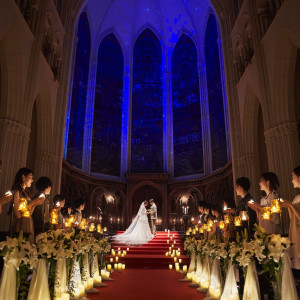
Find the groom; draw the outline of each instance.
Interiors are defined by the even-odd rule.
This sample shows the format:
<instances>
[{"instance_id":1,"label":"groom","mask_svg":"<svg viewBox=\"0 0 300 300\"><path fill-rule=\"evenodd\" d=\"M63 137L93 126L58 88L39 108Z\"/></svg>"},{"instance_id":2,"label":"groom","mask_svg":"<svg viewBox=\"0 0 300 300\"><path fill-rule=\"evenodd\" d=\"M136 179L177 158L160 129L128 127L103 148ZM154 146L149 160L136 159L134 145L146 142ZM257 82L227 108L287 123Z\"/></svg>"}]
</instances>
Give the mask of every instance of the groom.
<instances>
[{"instance_id":1,"label":"groom","mask_svg":"<svg viewBox=\"0 0 300 300\"><path fill-rule=\"evenodd\" d=\"M152 233L155 237L156 235L156 224L155 224L157 217L157 208L155 204L153 199L151 199L149 200L150 206L149 212L151 221Z\"/></svg>"}]
</instances>

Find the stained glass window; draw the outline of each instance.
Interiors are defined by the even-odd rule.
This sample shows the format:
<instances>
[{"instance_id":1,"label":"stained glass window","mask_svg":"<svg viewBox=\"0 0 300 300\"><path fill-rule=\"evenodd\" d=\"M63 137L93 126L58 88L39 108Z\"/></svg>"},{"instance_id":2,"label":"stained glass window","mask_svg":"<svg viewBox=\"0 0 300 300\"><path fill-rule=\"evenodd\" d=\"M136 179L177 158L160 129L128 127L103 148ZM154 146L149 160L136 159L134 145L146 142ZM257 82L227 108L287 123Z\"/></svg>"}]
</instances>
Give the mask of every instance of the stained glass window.
<instances>
[{"instance_id":1,"label":"stained glass window","mask_svg":"<svg viewBox=\"0 0 300 300\"><path fill-rule=\"evenodd\" d=\"M131 147L131 172L163 172L163 123L162 100L162 52L160 42L151 30L147 29L140 34L136 41L133 53L133 81L132 104L132 124Z\"/></svg>"},{"instance_id":2,"label":"stained glass window","mask_svg":"<svg viewBox=\"0 0 300 300\"><path fill-rule=\"evenodd\" d=\"M72 93L70 116L67 151L67 161L77 168L82 168L82 163L83 145L84 131L85 115L87 91L88 74L89 70L90 48L91 42L89 25L86 13L82 13L79 19L77 35L78 39L77 45L73 80Z\"/></svg>"},{"instance_id":3,"label":"stained glass window","mask_svg":"<svg viewBox=\"0 0 300 300\"><path fill-rule=\"evenodd\" d=\"M176 45L173 53L171 62L172 74L173 130L174 160L174 177L179 176L197 174L203 173L203 158L202 135L200 104L199 91L199 76L197 62L197 51L194 42L186 35L182 35Z\"/></svg>"},{"instance_id":4,"label":"stained glass window","mask_svg":"<svg viewBox=\"0 0 300 300\"><path fill-rule=\"evenodd\" d=\"M122 104L123 82L123 76L124 62L122 50L116 38L112 33L104 38L99 47L98 56L98 60L95 95L93 126L92 148L91 159L91 172L120 176L121 137L122 121Z\"/></svg>"},{"instance_id":5,"label":"stained glass window","mask_svg":"<svg viewBox=\"0 0 300 300\"><path fill-rule=\"evenodd\" d=\"M213 170L223 167L227 162L227 152L226 137L224 113L223 101L222 86L220 68L220 62L218 44L218 34L215 16L211 14L208 20L205 36L205 51L206 69L207 83L209 107L210 126L211 142L212 166Z\"/></svg>"}]
</instances>

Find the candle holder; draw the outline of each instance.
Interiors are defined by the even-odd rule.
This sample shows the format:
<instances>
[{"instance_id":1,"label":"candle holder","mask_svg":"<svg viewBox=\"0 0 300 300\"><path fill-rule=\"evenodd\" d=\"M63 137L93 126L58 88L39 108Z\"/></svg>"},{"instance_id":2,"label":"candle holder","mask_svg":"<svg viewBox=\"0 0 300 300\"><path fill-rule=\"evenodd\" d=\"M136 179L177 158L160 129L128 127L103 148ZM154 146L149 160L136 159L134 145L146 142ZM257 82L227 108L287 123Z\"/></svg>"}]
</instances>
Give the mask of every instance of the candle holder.
<instances>
[{"instance_id":1,"label":"candle holder","mask_svg":"<svg viewBox=\"0 0 300 300\"><path fill-rule=\"evenodd\" d=\"M279 199L275 199L271 201L271 212L274 213L281 213L282 209L281 208L280 201Z\"/></svg>"},{"instance_id":2,"label":"candle holder","mask_svg":"<svg viewBox=\"0 0 300 300\"><path fill-rule=\"evenodd\" d=\"M263 207L262 212L262 218L266 220L271 220L272 218L272 216L271 207L265 206L267 207Z\"/></svg>"},{"instance_id":3,"label":"candle holder","mask_svg":"<svg viewBox=\"0 0 300 300\"><path fill-rule=\"evenodd\" d=\"M224 220L225 224L229 224L230 222L230 216L228 214L224 216Z\"/></svg>"},{"instance_id":4,"label":"candle holder","mask_svg":"<svg viewBox=\"0 0 300 300\"><path fill-rule=\"evenodd\" d=\"M52 209L50 213L50 223L53 224L58 224L58 214L56 209Z\"/></svg>"},{"instance_id":5,"label":"candle holder","mask_svg":"<svg viewBox=\"0 0 300 300\"><path fill-rule=\"evenodd\" d=\"M208 225L210 227L214 226L213 225L213 220L208 220L207 226Z\"/></svg>"},{"instance_id":6,"label":"candle holder","mask_svg":"<svg viewBox=\"0 0 300 300\"><path fill-rule=\"evenodd\" d=\"M69 221L70 223L74 223L75 221L75 216L74 215L70 215L69 217Z\"/></svg>"},{"instance_id":7,"label":"candle holder","mask_svg":"<svg viewBox=\"0 0 300 300\"><path fill-rule=\"evenodd\" d=\"M225 225L225 222L224 221L220 221L219 223L219 227L220 229L224 229Z\"/></svg>"},{"instance_id":8,"label":"candle holder","mask_svg":"<svg viewBox=\"0 0 300 300\"><path fill-rule=\"evenodd\" d=\"M204 232L204 228L202 226L199 230L199 233L203 234Z\"/></svg>"},{"instance_id":9,"label":"candle holder","mask_svg":"<svg viewBox=\"0 0 300 300\"><path fill-rule=\"evenodd\" d=\"M249 219L248 212L246 211L240 211L240 216L243 222L244 221L248 221Z\"/></svg>"},{"instance_id":10,"label":"candle holder","mask_svg":"<svg viewBox=\"0 0 300 300\"><path fill-rule=\"evenodd\" d=\"M91 223L89 227L89 231L92 232L94 232L96 228L94 223Z\"/></svg>"},{"instance_id":11,"label":"candle holder","mask_svg":"<svg viewBox=\"0 0 300 300\"><path fill-rule=\"evenodd\" d=\"M242 220L240 216L235 216L234 221L234 225L237 226L235 227L242 226Z\"/></svg>"},{"instance_id":12,"label":"candle holder","mask_svg":"<svg viewBox=\"0 0 300 300\"><path fill-rule=\"evenodd\" d=\"M19 205L18 209L19 211L23 211L23 210L27 209L27 202L26 198L20 198L19 201Z\"/></svg>"},{"instance_id":13,"label":"candle holder","mask_svg":"<svg viewBox=\"0 0 300 300\"><path fill-rule=\"evenodd\" d=\"M85 218L84 217L81 221L79 228L80 229L85 229L86 227L86 222L87 222Z\"/></svg>"}]
</instances>

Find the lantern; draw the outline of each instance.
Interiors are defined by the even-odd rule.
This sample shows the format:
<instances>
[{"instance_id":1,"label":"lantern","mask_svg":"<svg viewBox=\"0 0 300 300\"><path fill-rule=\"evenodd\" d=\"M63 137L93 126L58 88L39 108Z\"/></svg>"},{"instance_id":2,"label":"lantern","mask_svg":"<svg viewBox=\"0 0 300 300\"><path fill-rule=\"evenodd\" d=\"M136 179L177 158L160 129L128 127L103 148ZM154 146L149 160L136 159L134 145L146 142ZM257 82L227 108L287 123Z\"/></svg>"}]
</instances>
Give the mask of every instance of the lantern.
<instances>
[{"instance_id":1,"label":"lantern","mask_svg":"<svg viewBox=\"0 0 300 300\"><path fill-rule=\"evenodd\" d=\"M93 223L91 223L89 227L89 231L92 232L94 232L96 227L95 228L95 224Z\"/></svg>"},{"instance_id":2,"label":"lantern","mask_svg":"<svg viewBox=\"0 0 300 300\"><path fill-rule=\"evenodd\" d=\"M53 224L58 224L58 214L56 209L52 209L50 213L50 223Z\"/></svg>"},{"instance_id":3,"label":"lantern","mask_svg":"<svg viewBox=\"0 0 300 300\"><path fill-rule=\"evenodd\" d=\"M74 223L75 221L75 216L74 215L70 215L69 217L69 221L70 223Z\"/></svg>"},{"instance_id":4,"label":"lantern","mask_svg":"<svg viewBox=\"0 0 300 300\"><path fill-rule=\"evenodd\" d=\"M30 212L28 208L24 209L22 212L22 216L25 217L30 217Z\"/></svg>"},{"instance_id":5,"label":"lantern","mask_svg":"<svg viewBox=\"0 0 300 300\"><path fill-rule=\"evenodd\" d=\"M25 210L26 208L27 210L27 202L26 198L20 198L19 201L19 206L18 210L21 211Z\"/></svg>"},{"instance_id":6,"label":"lantern","mask_svg":"<svg viewBox=\"0 0 300 300\"><path fill-rule=\"evenodd\" d=\"M262 218L266 220L271 220L272 218L272 216L271 207L265 206L267 207L263 207L262 212Z\"/></svg>"},{"instance_id":7,"label":"lantern","mask_svg":"<svg viewBox=\"0 0 300 300\"><path fill-rule=\"evenodd\" d=\"M210 227L214 226L213 225L213 220L208 220L207 226L208 225Z\"/></svg>"},{"instance_id":8,"label":"lantern","mask_svg":"<svg viewBox=\"0 0 300 300\"><path fill-rule=\"evenodd\" d=\"M234 221L234 225L237 226L242 226L242 220L240 216L235 216Z\"/></svg>"},{"instance_id":9,"label":"lantern","mask_svg":"<svg viewBox=\"0 0 300 300\"><path fill-rule=\"evenodd\" d=\"M279 213L281 212L281 208L280 201L279 199L275 199L271 201L271 212L274 213Z\"/></svg>"},{"instance_id":10,"label":"lantern","mask_svg":"<svg viewBox=\"0 0 300 300\"><path fill-rule=\"evenodd\" d=\"M85 229L86 227L86 220L84 217L81 221L79 228L80 229Z\"/></svg>"},{"instance_id":11,"label":"lantern","mask_svg":"<svg viewBox=\"0 0 300 300\"><path fill-rule=\"evenodd\" d=\"M225 225L225 222L224 221L220 221L219 223L219 227L220 229L224 229Z\"/></svg>"},{"instance_id":12,"label":"lantern","mask_svg":"<svg viewBox=\"0 0 300 300\"><path fill-rule=\"evenodd\" d=\"M240 216L243 222L244 221L248 221L249 218L248 213L247 211L240 211Z\"/></svg>"},{"instance_id":13,"label":"lantern","mask_svg":"<svg viewBox=\"0 0 300 300\"><path fill-rule=\"evenodd\" d=\"M228 214L224 216L224 220L225 224L229 224L230 222L230 218Z\"/></svg>"}]
</instances>

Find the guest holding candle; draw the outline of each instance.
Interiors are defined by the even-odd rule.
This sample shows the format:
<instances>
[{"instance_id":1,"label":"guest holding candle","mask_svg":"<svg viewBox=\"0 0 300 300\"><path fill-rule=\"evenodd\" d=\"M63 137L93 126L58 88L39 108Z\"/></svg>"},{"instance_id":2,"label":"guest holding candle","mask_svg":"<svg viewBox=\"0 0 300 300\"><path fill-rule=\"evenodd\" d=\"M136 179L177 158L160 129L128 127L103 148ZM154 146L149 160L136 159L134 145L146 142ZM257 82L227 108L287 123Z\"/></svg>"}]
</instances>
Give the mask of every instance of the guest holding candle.
<instances>
[{"instance_id":1,"label":"guest holding candle","mask_svg":"<svg viewBox=\"0 0 300 300\"><path fill-rule=\"evenodd\" d=\"M85 201L81 198L80 198L75 201L75 207L74 211L75 221L76 226L79 227L81 223L83 217L82 216L82 211L84 210L85 206Z\"/></svg>"},{"instance_id":2,"label":"guest holding candle","mask_svg":"<svg viewBox=\"0 0 300 300\"><path fill-rule=\"evenodd\" d=\"M26 168L20 168L17 173L12 187L13 198L12 213L11 232L17 234L22 230L24 235L27 236L31 235L31 240L33 243L34 237L34 230L32 216L32 212L34 211L35 207L43 203L46 197L39 197L33 200L32 201L28 194L29 192L28 190L31 186L33 182L33 173L30 169ZM19 208L21 201L26 201L25 205L23 210L19 210Z\"/></svg>"},{"instance_id":3,"label":"guest holding candle","mask_svg":"<svg viewBox=\"0 0 300 300\"><path fill-rule=\"evenodd\" d=\"M55 208L58 214L58 223L55 227L58 229L62 229L64 224L64 218L62 212L63 207L64 209L65 203L65 197L62 195L58 194L53 197L54 208Z\"/></svg>"},{"instance_id":4,"label":"guest holding candle","mask_svg":"<svg viewBox=\"0 0 300 300\"><path fill-rule=\"evenodd\" d=\"M35 185L38 192L37 193L33 198L33 199L37 198L42 194L46 197L45 200L42 205L38 206L33 213L32 218L33 216L34 227L35 233L36 235L42 232L44 232L50 229L50 211L52 208L52 202L51 202L49 197L51 192L52 185L52 181L47 177L43 176L38 179Z\"/></svg>"},{"instance_id":5,"label":"guest holding candle","mask_svg":"<svg viewBox=\"0 0 300 300\"><path fill-rule=\"evenodd\" d=\"M256 211L259 221L259 225L266 230L267 234L279 234L281 231L280 222L280 218L279 214L273 214L270 220L265 219L262 217L263 207L270 207L273 199L277 199L278 197L279 182L276 174L272 172L267 172L262 174L259 184L260 190L266 195L261 198L260 204L256 203L252 203L248 202L249 207Z\"/></svg>"},{"instance_id":6,"label":"guest holding candle","mask_svg":"<svg viewBox=\"0 0 300 300\"><path fill-rule=\"evenodd\" d=\"M288 208L290 219L289 238L293 244L288 250L291 258L293 258L291 261L291 267L295 269L300 270L300 260L299 256L300 250L300 227L299 229L300 223L300 194L297 194L292 203L287 200L282 200L281 206ZM292 183L295 188L300 188L300 166L297 166L292 173Z\"/></svg>"},{"instance_id":7,"label":"guest holding candle","mask_svg":"<svg viewBox=\"0 0 300 300\"><path fill-rule=\"evenodd\" d=\"M237 206L236 210L236 214L237 216L241 214L241 212L246 212L244 213L248 215L248 220L243 220L243 217L242 220L242 226L237 227L236 230L239 232L244 231L246 228L248 232L251 237L253 237L254 233L253 227L256 222L256 212L248 206L248 202L252 200L254 200L253 199L249 192L250 186L250 182L248 178L244 177L239 177L241 178L236 179L235 189L237 196L240 196L241 198Z\"/></svg>"},{"instance_id":8,"label":"guest holding candle","mask_svg":"<svg viewBox=\"0 0 300 300\"><path fill-rule=\"evenodd\" d=\"M13 197L12 193L10 191L6 192L3 196L0 196L0 215L2 212L2 205L7 203L11 201ZM0 175L2 172L2 160L0 160Z\"/></svg>"}]
</instances>

